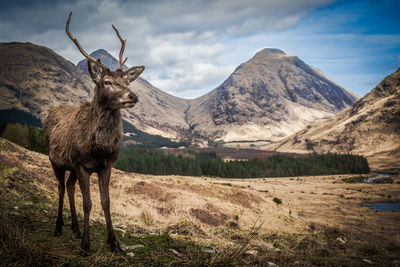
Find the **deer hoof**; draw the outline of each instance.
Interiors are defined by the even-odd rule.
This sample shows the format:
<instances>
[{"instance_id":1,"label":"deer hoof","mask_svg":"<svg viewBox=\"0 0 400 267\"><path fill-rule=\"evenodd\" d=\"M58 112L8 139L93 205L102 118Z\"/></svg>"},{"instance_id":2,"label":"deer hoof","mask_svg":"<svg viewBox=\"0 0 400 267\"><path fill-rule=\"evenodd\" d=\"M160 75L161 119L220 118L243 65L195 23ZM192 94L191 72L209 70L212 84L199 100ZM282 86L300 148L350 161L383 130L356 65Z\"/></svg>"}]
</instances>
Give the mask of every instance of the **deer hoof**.
<instances>
[{"instance_id":1,"label":"deer hoof","mask_svg":"<svg viewBox=\"0 0 400 267\"><path fill-rule=\"evenodd\" d=\"M75 227L77 228L72 228L72 231L75 238L81 238L82 237L80 232L79 227Z\"/></svg>"},{"instance_id":2,"label":"deer hoof","mask_svg":"<svg viewBox=\"0 0 400 267\"><path fill-rule=\"evenodd\" d=\"M123 251L121 247L119 246L115 246L111 248L111 251L114 253L122 253Z\"/></svg>"},{"instance_id":3,"label":"deer hoof","mask_svg":"<svg viewBox=\"0 0 400 267\"><path fill-rule=\"evenodd\" d=\"M54 235L54 236L59 237L57 236L61 236L62 232L57 230L55 230Z\"/></svg>"},{"instance_id":4,"label":"deer hoof","mask_svg":"<svg viewBox=\"0 0 400 267\"><path fill-rule=\"evenodd\" d=\"M80 254L82 257L86 257L90 255L90 250L86 251L88 250L81 249Z\"/></svg>"}]
</instances>

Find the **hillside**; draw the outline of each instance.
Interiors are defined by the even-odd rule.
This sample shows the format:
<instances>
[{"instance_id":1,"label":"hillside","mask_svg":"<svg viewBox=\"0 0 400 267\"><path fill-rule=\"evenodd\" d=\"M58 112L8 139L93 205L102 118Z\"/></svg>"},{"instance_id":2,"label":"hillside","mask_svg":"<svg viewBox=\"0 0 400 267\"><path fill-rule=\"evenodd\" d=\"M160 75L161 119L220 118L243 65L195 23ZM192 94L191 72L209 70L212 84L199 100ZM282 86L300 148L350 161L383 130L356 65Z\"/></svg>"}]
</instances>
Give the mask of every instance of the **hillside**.
<instances>
[{"instance_id":1,"label":"hillside","mask_svg":"<svg viewBox=\"0 0 400 267\"><path fill-rule=\"evenodd\" d=\"M193 133L211 138L228 142L234 141L261 140L276 141L296 132L314 121L332 116L342 109L351 105L357 100L356 96L341 87L319 72L310 67L297 57L287 55L279 49L265 49L258 52L253 58L239 66L218 88L203 96L190 102L189 120Z\"/></svg>"},{"instance_id":2,"label":"hillside","mask_svg":"<svg viewBox=\"0 0 400 267\"><path fill-rule=\"evenodd\" d=\"M29 43L0 43L0 109L6 109L17 108L30 113L36 116L42 117L46 116L50 108L61 103L72 104L80 103L87 99L92 95L93 85L89 78L78 68L72 63L66 60L48 48Z\"/></svg>"},{"instance_id":3,"label":"hillside","mask_svg":"<svg viewBox=\"0 0 400 267\"><path fill-rule=\"evenodd\" d=\"M362 154L367 157L371 168L376 170L400 172L400 68L397 71L387 77L380 83L368 94L353 105L330 119L316 123L295 134L276 145L266 147L266 149L276 149L277 151L286 152L308 153L314 151L320 153L332 152Z\"/></svg>"},{"instance_id":4,"label":"hillside","mask_svg":"<svg viewBox=\"0 0 400 267\"><path fill-rule=\"evenodd\" d=\"M315 266L325 265L336 266L363 266L367 261L382 266L389 266L400 260L400 244L396 234L400 231L397 212L377 211L361 206L370 203L392 201L400 201L400 183L374 185L361 183L345 184L350 175L255 179L225 179L204 177L158 176L127 173L113 169L111 177L110 190L112 218L117 237L127 254L111 254L106 243L105 225L99 197L97 177L93 175L91 179L91 195L93 206L90 219L92 255L86 258L79 256L80 240L73 237L70 226L68 199L65 203L64 219L65 225L62 237L54 237L53 234L57 211L57 185L47 156L26 150L0 138L0 256L6 265L57 265L102 266L110 265L129 266L160 266L181 265L212 266L286 265ZM77 188L78 219L82 219L82 196Z\"/></svg>"}]
</instances>

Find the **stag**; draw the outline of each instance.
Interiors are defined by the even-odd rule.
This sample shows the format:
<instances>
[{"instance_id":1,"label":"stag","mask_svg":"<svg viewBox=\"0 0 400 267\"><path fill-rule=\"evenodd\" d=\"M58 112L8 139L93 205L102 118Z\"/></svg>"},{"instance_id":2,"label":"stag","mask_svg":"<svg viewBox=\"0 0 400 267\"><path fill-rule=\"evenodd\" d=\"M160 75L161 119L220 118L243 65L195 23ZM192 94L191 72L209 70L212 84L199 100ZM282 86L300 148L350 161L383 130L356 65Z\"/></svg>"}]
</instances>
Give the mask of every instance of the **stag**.
<instances>
[{"instance_id":1,"label":"stag","mask_svg":"<svg viewBox=\"0 0 400 267\"><path fill-rule=\"evenodd\" d=\"M59 200L58 215L56 222L55 235L58 236L62 234L63 218L62 214L65 189L65 175L66 171L70 172L66 182L72 221L71 229L76 237L81 237L77 219L74 196L76 180L78 181L83 198L84 220L84 228L81 246L81 255L88 255L90 251L89 226L89 217L92 205L90 195L90 175L94 172L98 174L98 181L102 207L106 221L107 235L107 242L113 252L121 252L122 250L115 236L110 213L110 207L109 186L111 170L118 157L122 135L122 122L120 108L132 108L138 102L138 98L127 86L132 82L144 71L144 66L137 66L124 71L123 68L127 58L123 59L123 55L126 44L116 27L112 26L121 42L119 57L120 68L113 72L103 64L100 59L95 59L84 51L77 40L69 31L69 24L71 19L72 11L66 22L65 30L67 34L79 50L87 59L90 76L95 84L94 95L92 101L76 106L61 105L51 110L44 122L44 130L49 151L49 158L56 177L58 181Z\"/></svg>"}]
</instances>

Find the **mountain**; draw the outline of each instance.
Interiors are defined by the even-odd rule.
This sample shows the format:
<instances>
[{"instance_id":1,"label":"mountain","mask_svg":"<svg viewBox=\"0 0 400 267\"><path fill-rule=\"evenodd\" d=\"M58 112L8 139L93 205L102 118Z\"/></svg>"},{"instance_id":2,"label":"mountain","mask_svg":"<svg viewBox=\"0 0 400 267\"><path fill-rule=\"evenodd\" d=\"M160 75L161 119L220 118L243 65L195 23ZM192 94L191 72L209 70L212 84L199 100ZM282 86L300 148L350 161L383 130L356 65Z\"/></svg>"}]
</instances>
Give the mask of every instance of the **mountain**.
<instances>
[{"instance_id":1,"label":"mountain","mask_svg":"<svg viewBox=\"0 0 400 267\"><path fill-rule=\"evenodd\" d=\"M93 58L97 59L100 58L101 60L109 69L114 70L118 69L120 66L119 61L106 51L107 50L102 49L98 49L90 54ZM82 59L82 60L78 62L77 67L79 67L82 71L88 75L89 75L87 61L87 59ZM125 64L124 66L124 70L128 68Z\"/></svg>"},{"instance_id":2,"label":"mountain","mask_svg":"<svg viewBox=\"0 0 400 267\"><path fill-rule=\"evenodd\" d=\"M37 116L43 117L47 114L50 108L61 103L72 104L80 103L89 98L92 94L93 86L91 80L78 68L72 63L66 60L48 48L29 43L0 43L0 108L4 109L17 108Z\"/></svg>"},{"instance_id":3,"label":"mountain","mask_svg":"<svg viewBox=\"0 0 400 267\"><path fill-rule=\"evenodd\" d=\"M318 71L311 68L297 57L289 56L277 49L264 49L256 54L251 60L239 66L221 86L206 95L193 100L181 99L170 95L156 88L142 78L138 79L137 83L132 85L132 89L139 95L140 102L134 109L125 111L126 116L133 124L146 131L159 134L176 139L191 139L198 143L205 140L242 141L266 139L272 141L279 140L301 129L306 125L319 119L329 117L355 102L357 97L336 84ZM118 68L118 61L101 48L90 55L96 58L100 58L106 65L112 69ZM86 71L86 59L77 64Z\"/></svg>"},{"instance_id":4,"label":"mountain","mask_svg":"<svg viewBox=\"0 0 400 267\"><path fill-rule=\"evenodd\" d=\"M228 142L232 141L263 140L276 141L296 132L314 121L332 116L342 109L352 105L358 98L335 83L320 72L314 69L295 56L289 56L279 49L262 49L253 58L239 66L219 87L207 94L190 102L189 116L189 123L194 134Z\"/></svg>"},{"instance_id":5,"label":"mountain","mask_svg":"<svg viewBox=\"0 0 400 267\"><path fill-rule=\"evenodd\" d=\"M366 156L372 169L384 171L395 171L399 172L400 168L400 68L397 71L388 76L369 93L358 101L352 106L344 110L335 116L327 120L318 122L295 134L284 140L276 145L265 147L268 149L273 149L283 152L309 152L313 151L321 153L332 152L361 154Z\"/></svg>"},{"instance_id":6,"label":"mountain","mask_svg":"<svg viewBox=\"0 0 400 267\"><path fill-rule=\"evenodd\" d=\"M301 129L306 125L317 120L329 117L353 103L358 98L336 84L318 71L310 67L295 56L289 56L277 49L263 49L247 62L242 64L217 88L204 96L191 100L175 97L156 88L143 78L139 78L129 86L139 96L139 103L132 109L123 110L124 119L139 129L151 134L157 134L175 140L190 140L195 143L207 145L207 141L252 141L259 140L278 141ZM51 107L61 104L78 104L90 99L95 86L87 74L86 60L79 61L79 68L47 48L29 43L0 43L0 109L18 108L44 118ZM111 70L119 67L118 61L105 50L101 49L90 54L96 58L100 58Z\"/></svg>"}]
</instances>

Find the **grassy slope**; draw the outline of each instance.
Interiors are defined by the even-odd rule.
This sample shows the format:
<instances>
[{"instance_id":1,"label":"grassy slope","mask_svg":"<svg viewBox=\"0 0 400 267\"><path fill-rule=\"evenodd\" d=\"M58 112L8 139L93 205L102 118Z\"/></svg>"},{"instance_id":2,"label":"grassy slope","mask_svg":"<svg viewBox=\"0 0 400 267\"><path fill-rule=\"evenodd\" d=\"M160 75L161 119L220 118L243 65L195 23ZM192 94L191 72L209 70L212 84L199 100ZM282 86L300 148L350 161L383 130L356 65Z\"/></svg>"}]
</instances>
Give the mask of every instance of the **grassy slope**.
<instances>
[{"instance_id":1,"label":"grassy slope","mask_svg":"<svg viewBox=\"0 0 400 267\"><path fill-rule=\"evenodd\" d=\"M89 266L132 265L138 266L181 265L217 266L236 265L267 265L270 261L282 266L293 265L341 265L362 266L366 264L364 258L380 265L389 265L400 258L400 241L398 235L398 215L390 212L377 215L372 211L365 211L365 217L370 221L382 219L381 223L385 230L372 229L372 234L361 225L347 204L362 195L358 188L362 188L362 194L366 193L364 185L342 185L343 191L341 206L348 213L339 217L347 223L321 224L321 218L314 217L315 224L303 219L308 214L300 214L300 210L295 213L297 206L293 205L288 193L276 196L283 200L282 204L274 204L271 196L254 210L271 205L268 217L276 217L280 225L277 231L272 230L274 221L266 222L260 227L260 222L268 220L260 216L258 222L247 223L242 215L231 217L218 226L209 225L212 221L207 213L195 214L197 219L185 218L159 227L155 220L164 218L141 213L141 223L121 223L116 232L120 243L126 246L140 244L144 247L126 250L135 254L132 258L127 254L112 254L107 249L104 222L98 219L95 201L92 214L91 231L92 255L83 259L79 254L80 240L73 238L70 228L69 210L65 208L64 231L62 237L53 237L53 233L56 216L56 185L54 180L44 178L52 175L48 163L35 160L46 157L27 151L0 138L0 257L3 265L78 265ZM210 187L223 193L233 190L241 182L237 180L221 183L215 178ZM234 192L258 191L254 195L269 195L268 190L252 189L256 185L246 180L247 187ZM386 194L397 200L399 187L396 183L385 188ZM170 176L168 179L180 179L190 186L188 178ZM311 192L308 197L321 197L325 194ZM220 253L209 253L206 248L218 248ZM136 191L135 200L143 205L147 205L140 198ZM336 220L334 211L327 214L332 221ZM346 244L340 244L337 237L346 238ZM122 196L128 206L130 194ZM149 179L162 180L163 177L145 176ZM331 184L336 188L328 193L336 195L337 184ZM300 180L286 179L288 185ZM296 185L303 190L311 189L310 185L303 187ZM273 185L278 183L276 178L268 182ZM117 216L113 213L114 223L119 223ZM111 183L112 191L120 185ZM121 172L113 173L122 180ZM377 196L372 192L369 196L375 200ZM132 183L137 179L136 175L131 177ZM245 209L253 210L254 206L250 205ZM99 192L91 192L93 198ZM80 200L78 196L77 203L80 208ZM233 205L234 201L223 205ZM197 197L193 191L191 197ZM227 209L222 211L229 215ZM293 229L288 232L282 229ZM150 206L144 209L151 210ZM198 212L200 207L195 207Z\"/></svg>"}]
</instances>

